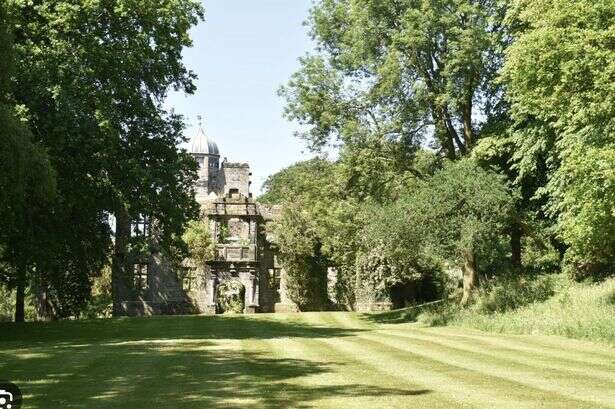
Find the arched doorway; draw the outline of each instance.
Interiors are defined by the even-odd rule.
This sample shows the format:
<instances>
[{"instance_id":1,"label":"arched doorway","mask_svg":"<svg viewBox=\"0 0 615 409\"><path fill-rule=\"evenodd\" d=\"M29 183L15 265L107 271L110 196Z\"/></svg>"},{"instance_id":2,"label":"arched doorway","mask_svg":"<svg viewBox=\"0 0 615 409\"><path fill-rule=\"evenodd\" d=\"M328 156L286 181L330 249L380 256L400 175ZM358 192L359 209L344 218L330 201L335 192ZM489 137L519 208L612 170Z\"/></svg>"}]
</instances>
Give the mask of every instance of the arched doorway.
<instances>
[{"instance_id":1,"label":"arched doorway","mask_svg":"<svg viewBox=\"0 0 615 409\"><path fill-rule=\"evenodd\" d=\"M232 279L224 281L218 286L217 297L217 308L219 313L243 313L245 308L245 286L238 280Z\"/></svg>"}]
</instances>

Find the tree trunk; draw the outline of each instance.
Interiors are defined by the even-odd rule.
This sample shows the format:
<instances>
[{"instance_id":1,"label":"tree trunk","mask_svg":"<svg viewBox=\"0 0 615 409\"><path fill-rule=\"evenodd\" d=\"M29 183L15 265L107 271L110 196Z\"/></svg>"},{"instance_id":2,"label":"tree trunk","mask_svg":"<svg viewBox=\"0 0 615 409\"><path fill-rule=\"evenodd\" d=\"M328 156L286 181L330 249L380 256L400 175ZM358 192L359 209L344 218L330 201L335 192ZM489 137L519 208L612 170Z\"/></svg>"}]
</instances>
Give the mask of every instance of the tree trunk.
<instances>
[{"instance_id":1,"label":"tree trunk","mask_svg":"<svg viewBox=\"0 0 615 409\"><path fill-rule=\"evenodd\" d=\"M444 151L447 158L451 160L456 160L456 154L453 139L447 127L445 120L440 116L441 115L437 116L436 129L436 136L442 147Z\"/></svg>"},{"instance_id":2,"label":"tree trunk","mask_svg":"<svg viewBox=\"0 0 615 409\"><path fill-rule=\"evenodd\" d=\"M128 243L130 238L130 219L126 209L122 209L115 214L116 220L116 225L115 244L112 262L112 287L113 309L113 316L125 315L125 311L121 303L127 300L128 291L127 280Z\"/></svg>"},{"instance_id":3,"label":"tree trunk","mask_svg":"<svg viewBox=\"0 0 615 409\"><path fill-rule=\"evenodd\" d=\"M463 296L461 301L461 305L466 305L471 299L475 290L479 284L479 279L478 274L476 270L476 264L474 252L471 250L464 251L463 279Z\"/></svg>"},{"instance_id":4,"label":"tree trunk","mask_svg":"<svg viewBox=\"0 0 615 409\"><path fill-rule=\"evenodd\" d=\"M36 296L36 305L37 319L40 321L48 321L54 318L53 308L49 300L48 293L48 288L46 283L41 276L40 281L37 283L35 292Z\"/></svg>"},{"instance_id":5,"label":"tree trunk","mask_svg":"<svg viewBox=\"0 0 615 409\"><path fill-rule=\"evenodd\" d=\"M521 271L522 267L522 252L521 241L523 232L519 223L515 221L511 227L510 235L511 257L511 263L513 268L517 271Z\"/></svg>"},{"instance_id":6,"label":"tree trunk","mask_svg":"<svg viewBox=\"0 0 615 409\"><path fill-rule=\"evenodd\" d=\"M26 279L25 270L23 267L19 267L17 279L16 293L15 308L15 316L14 318L16 323L20 323L25 321L25 293Z\"/></svg>"}]
</instances>

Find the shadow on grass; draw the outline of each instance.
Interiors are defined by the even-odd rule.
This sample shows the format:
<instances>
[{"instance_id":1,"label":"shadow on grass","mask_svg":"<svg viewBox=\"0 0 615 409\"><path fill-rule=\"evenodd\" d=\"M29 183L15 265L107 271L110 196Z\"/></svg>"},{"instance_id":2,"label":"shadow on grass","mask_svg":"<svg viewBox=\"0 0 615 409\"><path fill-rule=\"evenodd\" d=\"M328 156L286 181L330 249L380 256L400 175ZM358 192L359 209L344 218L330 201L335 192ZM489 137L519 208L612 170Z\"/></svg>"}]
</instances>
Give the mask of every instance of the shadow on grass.
<instances>
[{"instance_id":1,"label":"shadow on grass","mask_svg":"<svg viewBox=\"0 0 615 409\"><path fill-rule=\"evenodd\" d=\"M361 314L360 318L369 322L380 324L393 324L411 322L415 322L418 316L422 311L421 309L414 307L400 309L383 312L373 313L369 313Z\"/></svg>"},{"instance_id":2,"label":"shadow on grass","mask_svg":"<svg viewBox=\"0 0 615 409\"><path fill-rule=\"evenodd\" d=\"M16 342L0 343L0 374L21 386L28 408L38 409L55 407L70 408L241 408L246 407L271 408L307 408L312 402L327 398L403 396L422 395L431 391L423 389L408 390L345 382L316 384L301 382L299 378L335 372L338 379L343 380L344 365L301 359L280 358L268 351L269 344L258 340L282 337L296 337L315 338L348 336L359 330L319 327L279 320L236 317L165 317L145 319L130 319L3 326L0 330L17 329L7 337Z\"/></svg>"},{"instance_id":3,"label":"shadow on grass","mask_svg":"<svg viewBox=\"0 0 615 409\"><path fill-rule=\"evenodd\" d=\"M0 323L1 342L17 342L28 341L29 343L75 341L79 342L144 340L164 338L183 339L266 339L286 337L301 337L318 338L336 336L347 336L362 330L345 328L314 326L301 322L270 318L239 315L231 316L161 316L145 318L120 318L93 320L49 322L45 323L35 322L19 324L9 323Z\"/></svg>"},{"instance_id":4,"label":"shadow on grass","mask_svg":"<svg viewBox=\"0 0 615 409\"><path fill-rule=\"evenodd\" d=\"M443 300L438 300L423 304L384 312L362 314L360 317L364 320L372 323L381 324L395 324L412 322L416 322L419 316L425 312L431 315L432 324L443 325L452 313L452 306Z\"/></svg>"}]
</instances>

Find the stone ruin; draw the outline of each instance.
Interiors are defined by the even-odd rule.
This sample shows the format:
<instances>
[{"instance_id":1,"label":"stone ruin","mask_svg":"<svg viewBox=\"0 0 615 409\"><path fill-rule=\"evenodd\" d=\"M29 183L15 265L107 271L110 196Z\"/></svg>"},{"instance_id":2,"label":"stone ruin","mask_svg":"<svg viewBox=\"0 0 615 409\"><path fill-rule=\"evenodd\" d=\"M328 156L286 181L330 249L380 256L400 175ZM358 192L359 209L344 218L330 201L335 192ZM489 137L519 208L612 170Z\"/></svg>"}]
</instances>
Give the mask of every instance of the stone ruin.
<instances>
[{"instance_id":1,"label":"stone ruin","mask_svg":"<svg viewBox=\"0 0 615 409\"><path fill-rule=\"evenodd\" d=\"M145 315L191 313L214 314L229 312L254 313L258 312L295 311L295 307L285 294L285 272L278 263L275 249L268 238L265 229L265 223L281 214L278 206L262 206L254 201L250 192L250 169L248 163L235 163L220 159L218 145L206 136L201 128L192 141L191 152L199 165L196 198L201 207L201 217L207 221L216 244L214 260L204 265L196 265L188 261L182 266L173 266L159 253L154 252L144 260L134 264L134 285L136 289L129 298L121 302L122 310L125 315ZM151 230L142 221L142 233Z\"/></svg>"}]
</instances>

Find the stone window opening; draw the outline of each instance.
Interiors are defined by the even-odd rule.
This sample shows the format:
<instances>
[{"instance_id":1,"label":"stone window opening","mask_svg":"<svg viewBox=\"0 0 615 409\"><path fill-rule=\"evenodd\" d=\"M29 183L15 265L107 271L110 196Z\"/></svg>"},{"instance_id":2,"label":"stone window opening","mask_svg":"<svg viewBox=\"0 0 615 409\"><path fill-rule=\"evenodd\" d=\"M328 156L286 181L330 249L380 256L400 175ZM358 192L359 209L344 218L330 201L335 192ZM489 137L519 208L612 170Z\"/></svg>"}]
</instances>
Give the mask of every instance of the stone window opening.
<instances>
[{"instance_id":1,"label":"stone window opening","mask_svg":"<svg viewBox=\"0 0 615 409\"><path fill-rule=\"evenodd\" d=\"M273 296L276 303L280 302L280 296L279 289L280 291L281 273L282 268L273 268L269 269L269 284L270 288L274 289Z\"/></svg>"},{"instance_id":2,"label":"stone window opening","mask_svg":"<svg viewBox=\"0 0 615 409\"><path fill-rule=\"evenodd\" d=\"M144 216L140 216L140 217L134 220L132 224L132 230L131 232L133 237L139 236L150 237L150 222L148 217Z\"/></svg>"},{"instance_id":3,"label":"stone window opening","mask_svg":"<svg viewBox=\"0 0 615 409\"><path fill-rule=\"evenodd\" d=\"M188 292L192 291L196 286L197 273L197 269L193 267L179 267L177 273L182 290Z\"/></svg>"},{"instance_id":4,"label":"stone window opening","mask_svg":"<svg viewBox=\"0 0 615 409\"><path fill-rule=\"evenodd\" d=\"M133 278L134 289L137 293L144 296L149 288L149 263L134 263Z\"/></svg>"}]
</instances>

